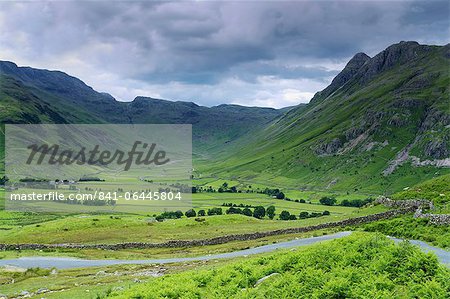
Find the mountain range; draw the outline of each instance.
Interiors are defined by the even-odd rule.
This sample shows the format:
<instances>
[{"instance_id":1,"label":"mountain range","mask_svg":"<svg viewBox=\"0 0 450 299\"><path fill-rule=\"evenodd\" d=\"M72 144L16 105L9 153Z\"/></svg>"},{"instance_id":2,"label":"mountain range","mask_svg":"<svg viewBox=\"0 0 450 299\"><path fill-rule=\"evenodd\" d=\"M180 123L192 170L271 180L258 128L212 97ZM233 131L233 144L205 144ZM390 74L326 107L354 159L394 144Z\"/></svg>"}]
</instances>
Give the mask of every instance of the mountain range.
<instances>
[{"instance_id":1,"label":"mountain range","mask_svg":"<svg viewBox=\"0 0 450 299\"><path fill-rule=\"evenodd\" d=\"M389 47L372 58L363 53L356 54L324 90L316 93L309 103L283 109L221 105L213 107L203 107L191 102L171 101L136 96L132 102L119 102L110 95L96 91L78 79L62 72L20 67L11 62L0 61L0 119L2 123L186 123L193 124L194 160L198 177L211 176L299 189L361 190L389 193L429 178L450 172L450 107L449 92L450 45L442 46L421 45L416 42L400 42Z\"/></svg>"}]
</instances>

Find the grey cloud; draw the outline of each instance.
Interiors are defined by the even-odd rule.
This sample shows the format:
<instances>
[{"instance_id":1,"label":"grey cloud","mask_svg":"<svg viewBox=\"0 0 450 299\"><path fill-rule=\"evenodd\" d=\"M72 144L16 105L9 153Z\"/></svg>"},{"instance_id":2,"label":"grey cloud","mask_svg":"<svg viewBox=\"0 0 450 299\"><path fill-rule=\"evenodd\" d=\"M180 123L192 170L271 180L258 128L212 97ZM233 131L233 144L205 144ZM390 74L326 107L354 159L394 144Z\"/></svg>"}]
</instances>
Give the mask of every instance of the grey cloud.
<instances>
[{"instance_id":1,"label":"grey cloud","mask_svg":"<svg viewBox=\"0 0 450 299\"><path fill-rule=\"evenodd\" d=\"M158 94L174 96L173 91L165 91L164 84L180 82L180 86L190 86L188 93L203 103L227 102L232 97L241 99L256 93L242 88L235 89L241 93L233 95L226 91L212 93L217 97L223 95L229 98L211 98L203 92L195 93L195 87L227 88L227 80L236 78L247 83L246 87L264 90L264 86L258 83L261 76L271 76L280 80L308 80L324 84L336 73L336 69L329 69L320 66L320 62L344 62L357 52L364 51L371 55L400 40L417 40L423 43L448 43L449 16L448 1L343 1L241 2L156 2L152 1L132 2L65 2L0 3L0 56L6 53L18 60L78 74L94 87L100 86L110 92L106 83L97 79L100 75L117 80L113 84L133 82L127 90L145 90L150 86L161 88ZM132 99L136 94L130 94L125 98ZM314 61L314 66L307 66L309 61ZM83 72L80 64L89 69ZM183 92L181 87L178 91L182 97ZM249 98L249 103L256 99Z\"/></svg>"}]
</instances>

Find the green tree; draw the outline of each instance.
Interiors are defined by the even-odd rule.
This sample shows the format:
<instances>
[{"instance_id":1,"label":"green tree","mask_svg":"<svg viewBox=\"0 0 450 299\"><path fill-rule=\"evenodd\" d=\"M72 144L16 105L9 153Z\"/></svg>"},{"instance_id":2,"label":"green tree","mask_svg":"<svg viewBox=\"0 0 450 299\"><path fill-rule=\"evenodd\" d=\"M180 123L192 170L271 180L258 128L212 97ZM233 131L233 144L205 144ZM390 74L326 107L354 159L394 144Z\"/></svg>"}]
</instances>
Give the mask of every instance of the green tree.
<instances>
[{"instance_id":1,"label":"green tree","mask_svg":"<svg viewBox=\"0 0 450 299\"><path fill-rule=\"evenodd\" d=\"M195 217L196 215L196 213L194 209L190 209L185 212L185 216L189 218L191 217Z\"/></svg>"},{"instance_id":2,"label":"green tree","mask_svg":"<svg viewBox=\"0 0 450 299\"><path fill-rule=\"evenodd\" d=\"M279 219L284 220L289 220L290 216L290 215L289 211L283 210L280 214Z\"/></svg>"},{"instance_id":3,"label":"green tree","mask_svg":"<svg viewBox=\"0 0 450 299\"><path fill-rule=\"evenodd\" d=\"M253 215L252 211L248 208L244 208L242 212L243 212L243 215L247 216L251 216Z\"/></svg>"},{"instance_id":4,"label":"green tree","mask_svg":"<svg viewBox=\"0 0 450 299\"><path fill-rule=\"evenodd\" d=\"M253 214L253 217L260 219L261 219L265 216L266 212L264 207L262 206L259 206L255 207Z\"/></svg>"},{"instance_id":5,"label":"green tree","mask_svg":"<svg viewBox=\"0 0 450 299\"><path fill-rule=\"evenodd\" d=\"M273 219L275 215L275 207L272 205L268 207L266 211L267 215L270 219Z\"/></svg>"},{"instance_id":6,"label":"green tree","mask_svg":"<svg viewBox=\"0 0 450 299\"><path fill-rule=\"evenodd\" d=\"M301 211L303 212L300 212L299 217L301 219L305 219L309 217L309 213L305 211Z\"/></svg>"},{"instance_id":7,"label":"green tree","mask_svg":"<svg viewBox=\"0 0 450 299\"><path fill-rule=\"evenodd\" d=\"M285 198L285 194L284 193L280 191L280 192L276 194L276 198L279 199L284 199Z\"/></svg>"},{"instance_id":8,"label":"green tree","mask_svg":"<svg viewBox=\"0 0 450 299\"><path fill-rule=\"evenodd\" d=\"M198 212L198 216L205 216L206 214L205 210L199 210Z\"/></svg>"},{"instance_id":9,"label":"green tree","mask_svg":"<svg viewBox=\"0 0 450 299\"><path fill-rule=\"evenodd\" d=\"M332 206L333 205L336 203L336 198L332 197L324 196L326 197L323 197L319 200L322 205Z\"/></svg>"},{"instance_id":10,"label":"green tree","mask_svg":"<svg viewBox=\"0 0 450 299\"><path fill-rule=\"evenodd\" d=\"M207 213L209 216L216 215L222 215L223 213L222 208L210 208L212 209L208 209Z\"/></svg>"}]
</instances>

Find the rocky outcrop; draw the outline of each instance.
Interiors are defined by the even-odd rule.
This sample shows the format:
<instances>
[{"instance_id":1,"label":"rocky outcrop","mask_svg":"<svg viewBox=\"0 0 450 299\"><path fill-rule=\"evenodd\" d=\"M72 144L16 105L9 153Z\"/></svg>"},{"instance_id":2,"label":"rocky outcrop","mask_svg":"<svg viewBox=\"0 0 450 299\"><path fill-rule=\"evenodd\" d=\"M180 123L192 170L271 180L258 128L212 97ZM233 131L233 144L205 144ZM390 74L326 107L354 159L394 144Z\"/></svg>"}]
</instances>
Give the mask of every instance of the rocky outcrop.
<instances>
[{"instance_id":1,"label":"rocky outcrop","mask_svg":"<svg viewBox=\"0 0 450 299\"><path fill-rule=\"evenodd\" d=\"M421 160L420 158L413 156L410 157L410 158L413 165L416 166L426 166L445 167L450 167L450 158L441 159L429 160Z\"/></svg>"},{"instance_id":2,"label":"rocky outcrop","mask_svg":"<svg viewBox=\"0 0 450 299\"><path fill-rule=\"evenodd\" d=\"M430 157L436 159L442 159L450 157L450 145L449 136L444 136L444 138L440 139L431 140L425 145L424 150L424 154L428 157Z\"/></svg>"},{"instance_id":3,"label":"rocky outcrop","mask_svg":"<svg viewBox=\"0 0 450 299\"><path fill-rule=\"evenodd\" d=\"M395 108L400 108L407 109L421 107L419 106L423 105L423 102L419 100L413 99L407 98L409 99L399 99L395 101L392 105Z\"/></svg>"},{"instance_id":4,"label":"rocky outcrop","mask_svg":"<svg viewBox=\"0 0 450 299\"><path fill-rule=\"evenodd\" d=\"M352 127L346 131L344 135L345 135L346 139L346 140L350 140L354 139L360 135L365 131L364 128L358 127Z\"/></svg>"},{"instance_id":5,"label":"rocky outcrop","mask_svg":"<svg viewBox=\"0 0 450 299\"><path fill-rule=\"evenodd\" d=\"M318 145L315 150L315 153L320 156L329 155L337 153L342 146L343 145L342 141L338 138L334 138L329 142L325 142Z\"/></svg>"},{"instance_id":6,"label":"rocky outcrop","mask_svg":"<svg viewBox=\"0 0 450 299\"><path fill-rule=\"evenodd\" d=\"M388 125L396 127L401 127L405 126L408 122L410 115L407 115L396 113L388 120Z\"/></svg>"}]
</instances>

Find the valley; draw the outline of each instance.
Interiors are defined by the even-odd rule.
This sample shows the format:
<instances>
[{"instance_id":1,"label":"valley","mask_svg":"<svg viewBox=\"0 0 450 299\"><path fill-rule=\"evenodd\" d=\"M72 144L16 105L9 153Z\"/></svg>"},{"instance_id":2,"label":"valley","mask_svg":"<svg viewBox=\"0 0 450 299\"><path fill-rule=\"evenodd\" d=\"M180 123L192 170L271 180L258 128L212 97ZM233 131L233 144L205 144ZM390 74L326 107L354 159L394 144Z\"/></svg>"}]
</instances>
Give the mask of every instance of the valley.
<instances>
[{"instance_id":1,"label":"valley","mask_svg":"<svg viewBox=\"0 0 450 299\"><path fill-rule=\"evenodd\" d=\"M367 296L385 298L445 298L448 293L449 269L434 256L407 242L396 243L385 236L422 241L446 251L450 249L450 226L432 224L428 218L413 217L418 205L402 209L381 204L376 200L383 196L397 201L426 200L435 205L433 210L423 207L426 212L442 215L450 214L450 103L448 98L450 82L448 74L450 47L422 45L416 42L400 42L371 57L363 53L357 53L325 89L316 93L309 103L282 109L225 105L207 107L188 102L139 97L130 102L119 102L108 94L97 92L80 80L62 72L20 67L11 62L0 61L0 154L2 186L0 190L0 259L5 260L24 257L67 257L94 260L133 260L207 257L291 241L324 236L353 231L338 240L328 240L318 244L223 259L177 262L167 264L115 265L78 269L0 268L0 293L9 298L74 298L202 298L206 297L253 298L293 298L295 294L313 298L363 298ZM87 162L70 174L75 179L69 181L59 169L52 176L62 178L54 188L65 195L74 192L144 192L156 186L178 191L190 201L172 208L161 203L121 199L113 204L74 205L55 203L59 210L41 212L9 210L6 195L12 192L31 192L26 183L35 182L50 186L43 174L33 174L32 178L8 181L8 169L14 169L14 174L24 172L23 168L5 162L5 124L122 124L132 126L140 124L192 124L192 164L189 170L190 179L178 177L178 181L161 175L161 182L153 182L155 174L144 168L127 172ZM80 129L70 131L77 141L90 134Z\"/></svg>"}]
</instances>

